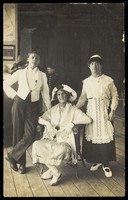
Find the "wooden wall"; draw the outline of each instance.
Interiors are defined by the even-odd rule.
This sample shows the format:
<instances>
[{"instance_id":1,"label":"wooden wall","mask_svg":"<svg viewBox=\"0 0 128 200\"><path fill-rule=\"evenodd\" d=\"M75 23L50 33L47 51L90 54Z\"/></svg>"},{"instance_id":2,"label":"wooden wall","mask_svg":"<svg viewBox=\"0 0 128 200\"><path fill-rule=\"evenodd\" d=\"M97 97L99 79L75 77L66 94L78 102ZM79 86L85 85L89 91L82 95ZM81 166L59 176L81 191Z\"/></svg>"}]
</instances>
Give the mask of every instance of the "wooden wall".
<instances>
[{"instance_id":1,"label":"wooden wall","mask_svg":"<svg viewBox=\"0 0 128 200\"><path fill-rule=\"evenodd\" d=\"M120 93L122 82L124 75L123 56L123 52L122 35L124 27L123 16L123 9L121 5L115 6L112 14L111 10L103 10L104 6L92 6L88 9L83 6L68 5L64 10L62 5L63 12L59 11L59 14L55 13L51 14L46 14L42 13L38 14L33 11L30 13L25 12L19 13L19 34L25 28L33 28L31 35L31 46L32 50L36 50L40 54L41 58L41 67L44 72L47 65L54 65L59 74L64 78L64 82L72 86L79 94L82 82L82 80L87 77L90 73L87 67L87 63L89 56L99 53L103 58L104 61L103 72L110 76L114 79Z\"/></svg>"}]
</instances>

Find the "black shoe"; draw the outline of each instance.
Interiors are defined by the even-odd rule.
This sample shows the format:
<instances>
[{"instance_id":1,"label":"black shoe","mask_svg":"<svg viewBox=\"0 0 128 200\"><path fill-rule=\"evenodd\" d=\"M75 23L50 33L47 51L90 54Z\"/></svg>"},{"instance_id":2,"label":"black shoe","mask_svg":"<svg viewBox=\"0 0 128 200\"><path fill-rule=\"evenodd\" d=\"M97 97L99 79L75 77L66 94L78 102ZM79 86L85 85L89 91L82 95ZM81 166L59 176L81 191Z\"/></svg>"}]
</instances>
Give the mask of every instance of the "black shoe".
<instances>
[{"instance_id":1,"label":"black shoe","mask_svg":"<svg viewBox=\"0 0 128 200\"><path fill-rule=\"evenodd\" d=\"M20 174L25 174L26 172L26 166L24 165L20 165L18 171Z\"/></svg>"},{"instance_id":2,"label":"black shoe","mask_svg":"<svg viewBox=\"0 0 128 200\"><path fill-rule=\"evenodd\" d=\"M6 160L10 162L10 166L14 171L18 171L18 166L17 168L16 162L13 158L8 152L7 155Z\"/></svg>"}]
</instances>

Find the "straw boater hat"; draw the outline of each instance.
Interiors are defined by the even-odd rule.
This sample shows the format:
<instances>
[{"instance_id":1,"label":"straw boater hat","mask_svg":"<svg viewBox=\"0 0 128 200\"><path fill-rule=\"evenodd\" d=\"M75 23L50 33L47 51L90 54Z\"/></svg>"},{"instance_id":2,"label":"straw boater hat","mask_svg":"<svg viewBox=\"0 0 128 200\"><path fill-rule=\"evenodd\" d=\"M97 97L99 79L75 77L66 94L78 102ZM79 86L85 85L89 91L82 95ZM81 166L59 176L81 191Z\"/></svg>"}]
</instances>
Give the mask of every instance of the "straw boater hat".
<instances>
[{"instance_id":1,"label":"straw boater hat","mask_svg":"<svg viewBox=\"0 0 128 200\"><path fill-rule=\"evenodd\" d=\"M100 57L97 53L96 55L94 55L89 58L88 65L90 65L90 63L96 61L100 63L101 65L102 63L101 55Z\"/></svg>"},{"instance_id":2,"label":"straw boater hat","mask_svg":"<svg viewBox=\"0 0 128 200\"><path fill-rule=\"evenodd\" d=\"M56 92L60 89L62 89L70 93L71 95L69 99L70 103L71 102L75 101L77 97L77 93L70 87L68 85L62 84L58 87L55 87L52 92L52 100L50 101L56 100L54 99L55 97Z\"/></svg>"}]
</instances>

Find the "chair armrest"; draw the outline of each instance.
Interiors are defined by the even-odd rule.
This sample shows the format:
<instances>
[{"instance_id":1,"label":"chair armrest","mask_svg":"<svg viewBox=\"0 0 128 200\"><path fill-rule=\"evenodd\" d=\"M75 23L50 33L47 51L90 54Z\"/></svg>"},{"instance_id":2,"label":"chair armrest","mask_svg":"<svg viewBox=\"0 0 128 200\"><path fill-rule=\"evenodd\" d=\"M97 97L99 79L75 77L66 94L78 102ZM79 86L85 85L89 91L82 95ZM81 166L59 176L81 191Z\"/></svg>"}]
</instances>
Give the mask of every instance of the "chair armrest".
<instances>
[{"instance_id":1,"label":"chair armrest","mask_svg":"<svg viewBox=\"0 0 128 200\"><path fill-rule=\"evenodd\" d=\"M44 127L44 125L38 124L37 123L36 130L36 139L39 140L43 137Z\"/></svg>"},{"instance_id":2,"label":"chair armrest","mask_svg":"<svg viewBox=\"0 0 128 200\"><path fill-rule=\"evenodd\" d=\"M73 131L74 135L75 135L79 134L81 130L84 126L83 124L80 124L76 125L73 127Z\"/></svg>"},{"instance_id":3,"label":"chair armrest","mask_svg":"<svg viewBox=\"0 0 128 200\"><path fill-rule=\"evenodd\" d=\"M76 150L77 154L80 154L80 147L81 149L80 140L80 135L82 128L86 127L85 126L84 124L77 124L79 125L75 125L73 128L74 138L75 138ZM85 129L83 129L83 130L84 130Z\"/></svg>"}]
</instances>

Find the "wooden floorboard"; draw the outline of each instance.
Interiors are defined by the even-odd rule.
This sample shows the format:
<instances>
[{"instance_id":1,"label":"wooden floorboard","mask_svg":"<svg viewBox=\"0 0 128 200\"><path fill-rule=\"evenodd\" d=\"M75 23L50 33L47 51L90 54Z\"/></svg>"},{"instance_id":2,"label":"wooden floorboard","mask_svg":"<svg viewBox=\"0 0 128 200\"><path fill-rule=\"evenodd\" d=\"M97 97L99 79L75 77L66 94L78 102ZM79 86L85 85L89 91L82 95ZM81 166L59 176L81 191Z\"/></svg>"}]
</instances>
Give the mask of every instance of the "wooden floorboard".
<instances>
[{"instance_id":1,"label":"wooden floorboard","mask_svg":"<svg viewBox=\"0 0 128 200\"><path fill-rule=\"evenodd\" d=\"M45 196L43 197L48 197L50 196L43 182L40 177L40 175L37 170L32 164L32 161L29 153L27 150L27 164L28 172L26 174L28 181L34 197L40 197Z\"/></svg>"},{"instance_id":2,"label":"wooden floorboard","mask_svg":"<svg viewBox=\"0 0 128 200\"><path fill-rule=\"evenodd\" d=\"M120 178L119 182L118 179L118 174L120 174L120 172L116 167L115 170L112 166L111 168L114 173L113 172L113 177L109 179L104 177L104 175L103 170L99 170L95 172L94 172L96 177L110 190L111 190L111 191L115 196L120 197L125 195L124 182L124 178Z\"/></svg>"},{"instance_id":3,"label":"wooden floorboard","mask_svg":"<svg viewBox=\"0 0 128 200\"><path fill-rule=\"evenodd\" d=\"M95 197L99 196L98 194L87 181L87 179L86 168L83 168L82 171L82 175L79 174L79 179L77 179L75 175L75 171L72 167L68 166L64 166L66 167L63 167L63 169L65 172L67 177L70 178L70 179L79 192L83 195L82 196L94 197L95 195ZM78 168L79 170L81 169L79 168Z\"/></svg>"},{"instance_id":4,"label":"wooden floorboard","mask_svg":"<svg viewBox=\"0 0 128 200\"><path fill-rule=\"evenodd\" d=\"M3 180L4 178L3 187L3 196L6 197L17 197L17 193L15 187L15 183L13 178L12 171L10 167L10 165L4 158L3 160ZM7 150L4 148L3 155L5 159L6 154L7 154Z\"/></svg>"},{"instance_id":5,"label":"wooden floorboard","mask_svg":"<svg viewBox=\"0 0 128 200\"><path fill-rule=\"evenodd\" d=\"M116 144L116 148L122 151L123 152L125 152L125 148L124 144L125 143L121 144L117 142Z\"/></svg>"},{"instance_id":6,"label":"wooden floorboard","mask_svg":"<svg viewBox=\"0 0 128 200\"><path fill-rule=\"evenodd\" d=\"M33 194L28 181L26 174L20 174L14 171L14 170L10 170L12 171L13 178L15 183L16 192L18 197L33 197ZM8 151L8 153L10 149L9 147ZM9 164L8 162L7 164Z\"/></svg>"},{"instance_id":7,"label":"wooden floorboard","mask_svg":"<svg viewBox=\"0 0 128 200\"><path fill-rule=\"evenodd\" d=\"M32 164L32 157L31 153L32 149L31 145L27 151L27 173L22 175L17 172L13 171L10 167L9 162L4 159L3 164L4 181L3 186L4 186L3 195L5 197L124 197L125 195L125 138L123 137L116 136L116 144L117 162L110 162L110 166L114 175L110 178L106 178L102 169L103 168L99 168L96 172L91 172L89 169L91 164L87 163L85 168L84 168L81 161L78 164L78 179L76 176L75 169L67 164L60 167L61 173L62 171L62 176L58 185L56 186L50 186L50 180L45 180L41 179L40 168L36 167ZM4 148L4 158L6 154L12 149L10 148ZM45 171L47 170L46 165L43 170Z\"/></svg>"},{"instance_id":8,"label":"wooden floorboard","mask_svg":"<svg viewBox=\"0 0 128 200\"><path fill-rule=\"evenodd\" d=\"M79 189L80 186L78 184L79 182L80 181L83 186L86 184L91 185L89 186L88 187L86 192L88 193L85 193L85 188L83 187L84 188L80 191L83 193L84 192L86 197L86 195L93 196L115 196L111 191L111 190L104 185L99 179L99 178L94 175L92 177L92 172L89 171L89 169L85 168L84 169L82 165L81 166L80 164L79 169L81 173L79 173L79 177L79 181L76 179L74 177L75 185L76 183ZM67 173L70 173L70 170L72 171L70 168L69 170L68 168ZM90 190L89 188L90 186ZM89 190L89 194L88 192Z\"/></svg>"},{"instance_id":9,"label":"wooden floorboard","mask_svg":"<svg viewBox=\"0 0 128 200\"><path fill-rule=\"evenodd\" d=\"M47 189L47 190L50 195L50 196L55 197L59 196L57 197L61 196L59 197L65 197L66 195L63 190L59 184L55 187L50 186L50 184L49 180L42 180L44 184ZM28 150L30 157L31 155L31 146ZM37 168L38 173L40 174L40 169ZM42 194L43 196L43 193Z\"/></svg>"}]
</instances>

